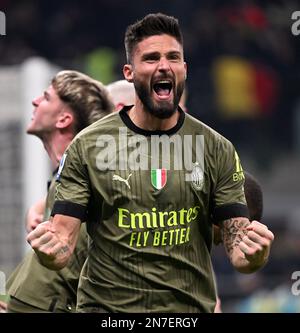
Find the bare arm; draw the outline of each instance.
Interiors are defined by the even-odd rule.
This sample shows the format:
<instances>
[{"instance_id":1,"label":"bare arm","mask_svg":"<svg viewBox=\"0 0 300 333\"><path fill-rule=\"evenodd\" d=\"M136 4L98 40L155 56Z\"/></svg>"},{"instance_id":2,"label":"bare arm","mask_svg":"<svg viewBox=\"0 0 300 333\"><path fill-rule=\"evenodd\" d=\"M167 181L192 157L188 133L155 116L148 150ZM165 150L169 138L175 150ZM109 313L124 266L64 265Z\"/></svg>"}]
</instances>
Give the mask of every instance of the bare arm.
<instances>
[{"instance_id":1,"label":"bare arm","mask_svg":"<svg viewBox=\"0 0 300 333\"><path fill-rule=\"evenodd\" d=\"M54 270L59 270L66 266L75 248L80 229L81 222L79 219L72 217L58 214L49 221L44 222L38 225L33 231L28 234L27 239L33 249L36 253L41 263L48 268Z\"/></svg>"},{"instance_id":2,"label":"bare arm","mask_svg":"<svg viewBox=\"0 0 300 333\"><path fill-rule=\"evenodd\" d=\"M45 209L46 201L45 197L32 205L28 210L26 217L26 225L25 223L26 230L28 233L35 229L39 223L43 222L43 217Z\"/></svg>"},{"instance_id":3,"label":"bare arm","mask_svg":"<svg viewBox=\"0 0 300 333\"><path fill-rule=\"evenodd\" d=\"M6 313L7 309L7 304L5 302L1 301L0 302L0 313Z\"/></svg>"},{"instance_id":4,"label":"bare arm","mask_svg":"<svg viewBox=\"0 0 300 333\"><path fill-rule=\"evenodd\" d=\"M239 217L226 220L221 223L221 230L223 242L228 256L232 264L236 270L242 273L252 273L264 266L268 259L271 245L274 239L273 233L262 223L255 221L251 222L246 218Z\"/></svg>"}]
</instances>

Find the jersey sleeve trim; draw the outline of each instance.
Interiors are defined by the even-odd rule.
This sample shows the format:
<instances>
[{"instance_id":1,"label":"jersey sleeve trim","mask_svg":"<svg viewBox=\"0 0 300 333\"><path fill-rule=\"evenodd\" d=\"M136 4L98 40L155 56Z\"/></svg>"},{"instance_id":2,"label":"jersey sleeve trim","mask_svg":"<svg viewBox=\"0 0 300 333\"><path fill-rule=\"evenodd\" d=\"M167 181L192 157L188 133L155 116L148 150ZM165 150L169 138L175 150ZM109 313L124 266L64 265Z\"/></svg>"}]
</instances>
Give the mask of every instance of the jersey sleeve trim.
<instances>
[{"instance_id":1,"label":"jersey sleeve trim","mask_svg":"<svg viewBox=\"0 0 300 333\"><path fill-rule=\"evenodd\" d=\"M213 221L216 225L222 221L236 217L244 217L249 218L249 215L248 208L245 204L236 203L234 204L223 205L214 209L213 214Z\"/></svg>"},{"instance_id":2,"label":"jersey sleeve trim","mask_svg":"<svg viewBox=\"0 0 300 333\"><path fill-rule=\"evenodd\" d=\"M82 221L86 221L87 213L87 208L79 204L66 201L55 201L51 214L51 216L58 214L64 215L80 219Z\"/></svg>"}]
</instances>

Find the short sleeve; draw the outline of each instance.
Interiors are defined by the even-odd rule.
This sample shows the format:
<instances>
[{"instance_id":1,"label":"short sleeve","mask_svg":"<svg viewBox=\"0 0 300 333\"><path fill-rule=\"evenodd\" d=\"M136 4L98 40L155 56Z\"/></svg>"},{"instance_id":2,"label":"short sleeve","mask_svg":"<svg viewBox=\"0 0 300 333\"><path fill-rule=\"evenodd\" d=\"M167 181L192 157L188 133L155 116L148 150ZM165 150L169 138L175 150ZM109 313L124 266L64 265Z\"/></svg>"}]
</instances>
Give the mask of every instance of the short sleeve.
<instances>
[{"instance_id":1,"label":"short sleeve","mask_svg":"<svg viewBox=\"0 0 300 333\"><path fill-rule=\"evenodd\" d=\"M244 178L245 180L243 169L238 155L233 145L227 140L223 138L218 144L216 153L217 167L217 182L213 197L213 219L214 223L218 223L224 220L236 217L249 217L249 215L244 192Z\"/></svg>"},{"instance_id":2,"label":"short sleeve","mask_svg":"<svg viewBox=\"0 0 300 333\"><path fill-rule=\"evenodd\" d=\"M78 218L82 221L86 220L87 207L88 205L90 194L90 187L87 169L80 144L80 140L76 138L67 149L61 160L56 180L56 184L55 203L51 215L60 214Z\"/></svg>"}]
</instances>

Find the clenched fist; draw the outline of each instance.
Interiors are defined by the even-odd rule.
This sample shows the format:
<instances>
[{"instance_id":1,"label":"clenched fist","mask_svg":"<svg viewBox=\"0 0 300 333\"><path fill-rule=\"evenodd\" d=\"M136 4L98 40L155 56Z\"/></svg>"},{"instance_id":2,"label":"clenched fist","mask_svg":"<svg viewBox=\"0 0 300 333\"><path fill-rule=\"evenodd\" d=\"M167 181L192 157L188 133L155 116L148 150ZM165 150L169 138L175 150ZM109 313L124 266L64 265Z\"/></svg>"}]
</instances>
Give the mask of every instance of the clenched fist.
<instances>
[{"instance_id":1,"label":"clenched fist","mask_svg":"<svg viewBox=\"0 0 300 333\"><path fill-rule=\"evenodd\" d=\"M51 221L47 221L41 223L32 231L28 234L27 239L28 242L36 253L40 260L42 264L51 269L57 270L62 268L63 266L59 265L59 262L63 260L69 250L69 245L60 238L55 231Z\"/></svg>"},{"instance_id":2,"label":"clenched fist","mask_svg":"<svg viewBox=\"0 0 300 333\"><path fill-rule=\"evenodd\" d=\"M253 221L246 229L246 235L244 236L239 244L239 249L244 253L245 257L250 263L254 265L261 266L261 264L265 263L269 255L271 245L274 239L273 233L269 230L267 226L257 221Z\"/></svg>"}]
</instances>

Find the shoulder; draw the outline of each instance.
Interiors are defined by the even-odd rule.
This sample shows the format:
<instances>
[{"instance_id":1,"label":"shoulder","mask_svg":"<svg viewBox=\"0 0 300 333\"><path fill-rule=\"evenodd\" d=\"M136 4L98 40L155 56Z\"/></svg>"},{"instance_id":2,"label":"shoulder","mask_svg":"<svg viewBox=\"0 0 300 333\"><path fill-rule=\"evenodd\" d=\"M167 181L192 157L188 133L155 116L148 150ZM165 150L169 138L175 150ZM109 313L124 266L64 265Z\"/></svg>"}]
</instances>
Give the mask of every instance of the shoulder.
<instances>
[{"instance_id":1,"label":"shoulder","mask_svg":"<svg viewBox=\"0 0 300 333\"><path fill-rule=\"evenodd\" d=\"M189 114L185 114L185 124L186 130L196 134L203 135L205 136L207 142L208 141L212 141L218 143L222 143L231 144L231 142L221 134L211 127Z\"/></svg>"}]
</instances>

